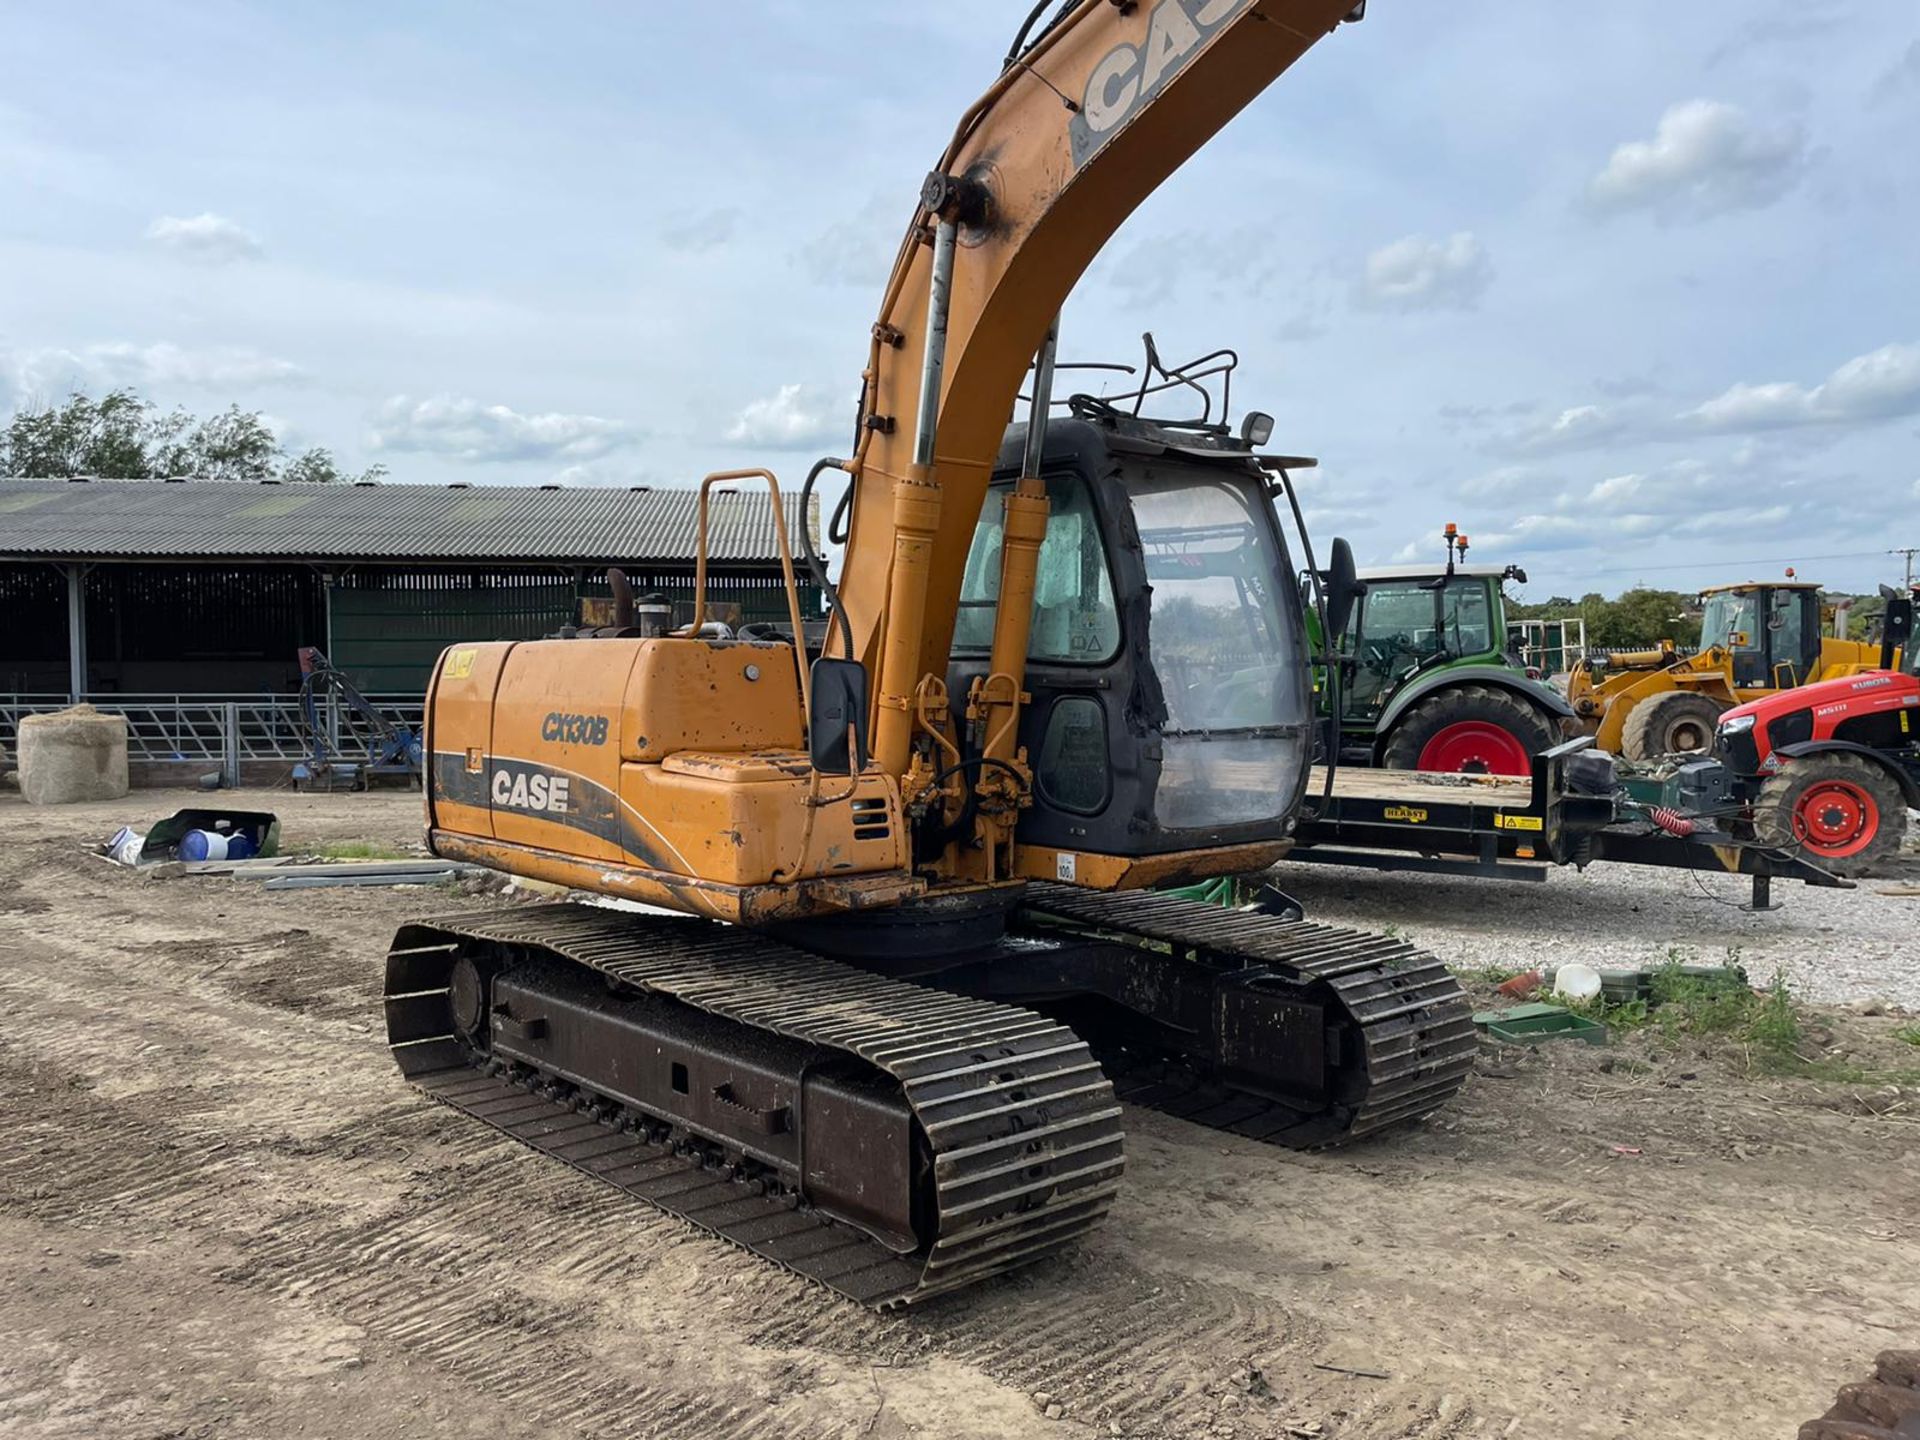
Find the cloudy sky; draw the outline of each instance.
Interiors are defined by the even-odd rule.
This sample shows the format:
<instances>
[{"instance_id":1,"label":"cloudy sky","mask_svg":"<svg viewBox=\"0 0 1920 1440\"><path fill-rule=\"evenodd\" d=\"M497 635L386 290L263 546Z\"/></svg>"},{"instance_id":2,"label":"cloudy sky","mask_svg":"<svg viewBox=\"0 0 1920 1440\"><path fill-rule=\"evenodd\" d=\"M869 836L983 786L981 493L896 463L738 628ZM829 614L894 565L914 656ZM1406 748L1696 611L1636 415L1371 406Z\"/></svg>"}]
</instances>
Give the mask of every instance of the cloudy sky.
<instances>
[{"instance_id":1,"label":"cloudy sky","mask_svg":"<svg viewBox=\"0 0 1920 1440\"><path fill-rule=\"evenodd\" d=\"M261 408L293 448L317 443L406 481L684 483L721 464L766 463L795 476L824 449L841 449L879 285L922 178L960 110L992 76L1026 1L737 0L725 5L46 3L0 0L0 406L129 383L167 406ZM1784 567L1854 589L1900 573L1887 549L1920 541L1920 12L1895 0L1618 0L1599 6L1377 0L1367 21L1324 42L1141 208L1094 265L1064 318L1067 358L1131 358L1149 327L1170 355L1235 345L1245 359L1235 397L1279 416L1275 445L1323 458L1307 485L1316 531L1350 535L1364 562L1436 555L1439 525L1459 521L1484 559L1526 564L1530 599L1645 582L1680 588Z\"/></svg>"}]
</instances>

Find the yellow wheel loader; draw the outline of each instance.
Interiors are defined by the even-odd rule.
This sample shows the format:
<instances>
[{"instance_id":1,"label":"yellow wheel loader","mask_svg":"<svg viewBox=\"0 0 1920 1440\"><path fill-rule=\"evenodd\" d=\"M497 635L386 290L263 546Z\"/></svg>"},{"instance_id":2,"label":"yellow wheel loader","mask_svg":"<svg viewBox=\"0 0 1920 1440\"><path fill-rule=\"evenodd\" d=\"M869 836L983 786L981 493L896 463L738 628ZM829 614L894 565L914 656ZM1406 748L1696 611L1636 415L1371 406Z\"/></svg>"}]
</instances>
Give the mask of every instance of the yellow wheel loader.
<instances>
[{"instance_id":1,"label":"yellow wheel loader","mask_svg":"<svg viewBox=\"0 0 1920 1440\"><path fill-rule=\"evenodd\" d=\"M1701 592L1705 603L1700 649L1682 657L1671 639L1641 651L1617 651L1584 661L1572 671L1567 694L1581 728L1596 736L1598 747L1635 760L1710 749L1719 715L1736 705L1814 682L1862 674L1880 667L1879 647L1822 635L1819 586L1811 583L1789 580L1722 585Z\"/></svg>"}]
</instances>

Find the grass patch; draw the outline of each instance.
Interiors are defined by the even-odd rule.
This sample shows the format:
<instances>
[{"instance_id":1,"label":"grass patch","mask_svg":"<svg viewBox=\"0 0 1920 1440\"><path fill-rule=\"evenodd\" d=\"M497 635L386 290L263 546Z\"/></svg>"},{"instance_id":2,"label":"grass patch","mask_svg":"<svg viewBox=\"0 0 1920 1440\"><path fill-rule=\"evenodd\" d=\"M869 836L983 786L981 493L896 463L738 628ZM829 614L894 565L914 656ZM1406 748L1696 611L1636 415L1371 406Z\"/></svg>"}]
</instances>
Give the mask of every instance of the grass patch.
<instances>
[{"instance_id":1,"label":"grass patch","mask_svg":"<svg viewBox=\"0 0 1920 1440\"><path fill-rule=\"evenodd\" d=\"M1750 1068L1775 1073L1810 1073L1811 1065L1800 1053L1802 1030L1785 976L1777 976L1764 990L1756 991L1734 978L1686 973L1695 957L1677 947L1669 950L1665 962L1651 970L1647 996L1620 1003L1603 994L1585 1002L1549 997L1578 1014L1605 1023L1616 1036L1643 1030L1654 1032L1667 1042L1690 1039L1719 1042L1745 1050ZM1729 951L1728 967L1737 965L1738 951Z\"/></svg>"},{"instance_id":2,"label":"grass patch","mask_svg":"<svg viewBox=\"0 0 1920 1440\"><path fill-rule=\"evenodd\" d=\"M1660 1048L1691 1041L1743 1060L1747 1073L1777 1075L1845 1085L1920 1085L1920 1067L1875 1068L1824 1055L1806 1033L1786 975L1780 974L1757 992L1733 975L1687 973L1701 969L1696 953L1683 947L1668 947L1662 963L1650 968L1644 997L1617 1003L1603 993L1586 1002L1553 995L1543 986L1537 998L1607 1025L1615 1042L1639 1032ZM1495 967L1454 969L1458 977L1498 985L1518 972ZM1920 1023L1891 1032L1895 1040L1920 1050ZM1730 972L1738 970L1740 948L1728 947L1724 963ZM1619 1063L1636 1064L1625 1056Z\"/></svg>"},{"instance_id":3,"label":"grass patch","mask_svg":"<svg viewBox=\"0 0 1920 1440\"><path fill-rule=\"evenodd\" d=\"M410 852L374 842L361 840L325 842L305 850L307 854L330 861L392 860L412 858Z\"/></svg>"},{"instance_id":4,"label":"grass patch","mask_svg":"<svg viewBox=\"0 0 1920 1440\"><path fill-rule=\"evenodd\" d=\"M1475 967L1463 966L1449 966L1449 970L1458 979L1468 982L1477 982L1494 988L1527 972L1498 966Z\"/></svg>"}]
</instances>

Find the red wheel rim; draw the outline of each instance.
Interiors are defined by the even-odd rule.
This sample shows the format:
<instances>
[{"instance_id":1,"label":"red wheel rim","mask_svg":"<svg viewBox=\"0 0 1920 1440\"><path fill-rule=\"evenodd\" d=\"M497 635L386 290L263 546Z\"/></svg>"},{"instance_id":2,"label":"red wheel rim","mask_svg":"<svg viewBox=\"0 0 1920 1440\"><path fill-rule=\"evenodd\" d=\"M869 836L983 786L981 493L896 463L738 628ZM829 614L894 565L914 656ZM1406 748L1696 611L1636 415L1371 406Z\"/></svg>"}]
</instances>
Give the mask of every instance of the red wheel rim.
<instances>
[{"instance_id":1,"label":"red wheel rim","mask_svg":"<svg viewBox=\"0 0 1920 1440\"><path fill-rule=\"evenodd\" d=\"M1524 776L1531 773L1531 757L1524 743L1511 732L1490 721L1461 721L1446 726L1430 739L1420 753L1416 768L1421 770L1455 773L1482 773Z\"/></svg>"},{"instance_id":2,"label":"red wheel rim","mask_svg":"<svg viewBox=\"0 0 1920 1440\"><path fill-rule=\"evenodd\" d=\"M1845 858L1859 853L1874 841L1880 822L1879 808L1870 792L1856 784L1842 780L1823 780L1809 787L1794 806L1793 826L1796 839L1810 851L1832 858Z\"/></svg>"}]
</instances>

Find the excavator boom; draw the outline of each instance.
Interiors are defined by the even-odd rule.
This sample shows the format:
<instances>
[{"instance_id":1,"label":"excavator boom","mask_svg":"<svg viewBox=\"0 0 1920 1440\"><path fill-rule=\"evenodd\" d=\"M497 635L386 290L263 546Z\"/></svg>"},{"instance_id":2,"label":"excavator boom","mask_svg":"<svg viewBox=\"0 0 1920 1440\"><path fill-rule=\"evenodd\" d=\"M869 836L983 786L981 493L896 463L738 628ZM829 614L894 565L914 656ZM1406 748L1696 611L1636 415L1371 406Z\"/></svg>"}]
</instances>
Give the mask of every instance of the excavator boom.
<instances>
[{"instance_id":1,"label":"excavator boom","mask_svg":"<svg viewBox=\"0 0 1920 1440\"><path fill-rule=\"evenodd\" d=\"M1132 211L1244 107L1354 9L1351 0L1159 0L1133 5L1084 0L1005 69L962 119L926 186L896 260L873 332L858 449L852 461L854 500L841 591L857 655L874 671L876 752L898 774L906 765L906 709L920 677L944 671L965 555L1019 386L1052 321L1089 263ZM943 307L932 300L947 231L956 250ZM944 318L944 355L930 386L928 331L931 317Z\"/></svg>"}]
</instances>

